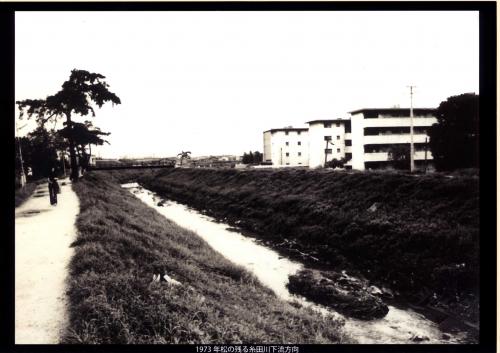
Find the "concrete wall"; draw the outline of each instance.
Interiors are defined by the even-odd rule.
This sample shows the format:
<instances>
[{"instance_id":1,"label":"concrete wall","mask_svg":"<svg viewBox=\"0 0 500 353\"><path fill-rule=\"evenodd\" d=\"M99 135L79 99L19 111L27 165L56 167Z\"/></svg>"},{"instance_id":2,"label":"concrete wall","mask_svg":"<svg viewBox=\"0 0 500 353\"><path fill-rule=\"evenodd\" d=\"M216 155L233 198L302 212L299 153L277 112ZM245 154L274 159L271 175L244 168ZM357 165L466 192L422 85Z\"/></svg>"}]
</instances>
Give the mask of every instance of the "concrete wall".
<instances>
[{"instance_id":1,"label":"concrete wall","mask_svg":"<svg viewBox=\"0 0 500 353\"><path fill-rule=\"evenodd\" d=\"M332 149L332 153L326 154L326 161L330 161L334 159L340 160L341 158L345 157L346 150L345 141L346 136L345 129L345 122L329 122L330 127L325 127L325 122L314 122L309 125L309 164L310 168L324 166L325 160L325 148ZM326 148L326 145L325 136L331 136L331 141Z\"/></svg>"},{"instance_id":2,"label":"concrete wall","mask_svg":"<svg viewBox=\"0 0 500 353\"><path fill-rule=\"evenodd\" d=\"M307 131L283 130L270 132L270 153L273 166L307 166L309 162L309 150L308 146L309 138ZM266 142L266 136L264 136L265 144Z\"/></svg>"},{"instance_id":3,"label":"concrete wall","mask_svg":"<svg viewBox=\"0 0 500 353\"><path fill-rule=\"evenodd\" d=\"M365 119L363 113L362 112L351 115L352 137L352 153L353 157L352 166L353 169L364 170L365 166L364 162L377 161L389 161L388 152L382 152L364 153L364 146L370 144L395 144L410 143L410 133L400 134L364 135L364 128L371 127L410 127L410 118L402 116L400 117L388 117L381 115L377 118L373 118ZM423 116L414 116L413 123L413 127L428 127L437 122L437 118L427 115ZM413 143L425 143L428 134L413 134ZM425 156L425 151L415 151L414 160L424 160ZM432 160L432 154L428 150L427 157L428 160Z\"/></svg>"},{"instance_id":4,"label":"concrete wall","mask_svg":"<svg viewBox=\"0 0 500 353\"><path fill-rule=\"evenodd\" d=\"M271 146L271 132L269 131L263 133L263 143L264 147L263 154L263 161L265 162L272 161Z\"/></svg>"},{"instance_id":5,"label":"concrete wall","mask_svg":"<svg viewBox=\"0 0 500 353\"><path fill-rule=\"evenodd\" d=\"M359 170L365 170L364 159L364 117L362 113L361 113L351 115L351 121L352 155L352 168Z\"/></svg>"}]
</instances>

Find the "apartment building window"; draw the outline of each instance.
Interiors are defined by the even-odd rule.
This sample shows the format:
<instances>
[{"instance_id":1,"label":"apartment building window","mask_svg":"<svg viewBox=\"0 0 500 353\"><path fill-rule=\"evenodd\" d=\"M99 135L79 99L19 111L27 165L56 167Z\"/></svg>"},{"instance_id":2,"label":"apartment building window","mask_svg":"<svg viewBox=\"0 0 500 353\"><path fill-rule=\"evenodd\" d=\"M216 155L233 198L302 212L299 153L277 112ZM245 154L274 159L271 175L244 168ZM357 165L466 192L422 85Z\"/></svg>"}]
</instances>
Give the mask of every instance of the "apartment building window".
<instances>
[{"instance_id":1,"label":"apartment building window","mask_svg":"<svg viewBox=\"0 0 500 353\"><path fill-rule=\"evenodd\" d=\"M301 133L301 131L298 131L297 134L300 135Z\"/></svg>"},{"instance_id":2,"label":"apartment building window","mask_svg":"<svg viewBox=\"0 0 500 353\"><path fill-rule=\"evenodd\" d=\"M286 152L285 156L286 154L286 157L289 157L289 152Z\"/></svg>"},{"instance_id":3,"label":"apartment building window","mask_svg":"<svg viewBox=\"0 0 500 353\"><path fill-rule=\"evenodd\" d=\"M300 146L301 145L301 141L298 141L298 145Z\"/></svg>"},{"instance_id":4,"label":"apartment building window","mask_svg":"<svg viewBox=\"0 0 500 353\"><path fill-rule=\"evenodd\" d=\"M290 165L291 164L287 162L286 165Z\"/></svg>"},{"instance_id":5,"label":"apartment building window","mask_svg":"<svg viewBox=\"0 0 500 353\"><path fill-rule=\"evenodd\" d=\"M352 140L345 140L345 146L352 146Z\"/></svg>"},{"instance_id":6,"label":"apartment building window","mask_svg":"<svg viewBox=\"0 0 500 353\"><path fill-rule=\"evenodd\" d=\"M327 141L331 141L332 137L330 136L324 136L324 140Z\"/></svg>"},{"instance_id":7,"label":"apartment building window","mask_svg":"<svg viewBox=\"0 0 500 353\"><path fill-rule=\"evenodd\" d=\"M289 132L287 131L285 131L285 135L289 135Z\"/></svg>"},{"instance_id":8,"label":"apartment building window","mask_svg":"<svg viewBox=\"0 0 500 353\"><path fill-rule=\"evenodd\" d=\"M337 153L340 153L340 148L337 148Z\"/></svg>"},{"instance_id":9,"label":"apartment building window","mask_svg":"<svg viewBox=\"0 0 500 353\"><path fill-rule=\"evenodd\" d=\"M325 149L325 153L327 154L331 154L332 153L332 149Z\"/></svg>"},{"instance_id":10,"label":"apartment building window","mask_svg":"<svg viewBox=\"0 0 500 353\"><path fill-rule=\"evenodd\" d=\"M287 146L289 146L289 142L287 140L286 145Z\"/></svg>"},{"instance_id":11,"label":"apartment building window","mask_svg":"<svg viewBox=\"0 0 500 353\"><path fill-rule=\"evenodd\" d=\"M298 152L298 156L300 157L301 156L301 152Z\"/></svg>"},{"instance_id":12,"label":"apartment building window","mask_svg":"<svg viewBox=\"0 0 500 353\"><path fill-rule=\"evenodd\" d=\"M340 127L340 123L338 121L336 124L337 127Z\"/></svg>"},{"instance_id":13,"label":"apartment building window","mask_svg":"<svg viewBox=\"0 0 500 353\"><path fill-rule=\"evenodd\" d=\"M331 123L324 123L324 128L331 128Z\"/></svg>"},{"instance_id":14,"label":"apartment building window","mask_svg":"<svg viewBox=\"0 0 500 353\"><path fill-rule=\"evenodd\" d=\"M338 134L337 136L337 140L340 140L340 136Z\"/></svg>"}]
</instances>

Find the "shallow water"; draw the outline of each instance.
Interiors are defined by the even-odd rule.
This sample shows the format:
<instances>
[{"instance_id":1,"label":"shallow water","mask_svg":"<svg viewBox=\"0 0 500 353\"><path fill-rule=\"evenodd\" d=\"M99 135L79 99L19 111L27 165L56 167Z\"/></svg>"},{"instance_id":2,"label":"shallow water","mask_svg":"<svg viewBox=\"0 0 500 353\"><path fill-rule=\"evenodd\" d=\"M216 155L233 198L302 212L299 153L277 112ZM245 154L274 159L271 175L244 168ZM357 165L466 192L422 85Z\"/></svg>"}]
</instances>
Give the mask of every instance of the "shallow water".
<instances>
[{"instance_id":1,"label":"shallow water","mask_svg":"<svg viewBox=\"0 0 500 353\"><path fill-rule=\"evenodd\" d=\"M182 227L196 233L202 238L214 249L232 262L241 266L252 272L263 284L271 289L283 300L300 302L303 306L308 306L322 314L331 315L345 320L345 329L358 343L414 343L411 339L416 336L426 337L430 339L421 343L462 343L465 338L465 334L448 334L451 338L447 340L442 338L443 332L438 328L437 324L427 319L422 315L410 309L403 310L389 305L389 313L382 319L367 321L358 320L346 317L330 309L313 303L292 294L286 288L288 277L303 268L302 264L283 257L273 250L259 243L255 240L244 236L232 227L200 213L186 206L173 201L164 201L163 206L157 204L164 199L134 183L128 183L121 186L130 190L134 195L166 217Z\"/></svg>"}]
</instances>

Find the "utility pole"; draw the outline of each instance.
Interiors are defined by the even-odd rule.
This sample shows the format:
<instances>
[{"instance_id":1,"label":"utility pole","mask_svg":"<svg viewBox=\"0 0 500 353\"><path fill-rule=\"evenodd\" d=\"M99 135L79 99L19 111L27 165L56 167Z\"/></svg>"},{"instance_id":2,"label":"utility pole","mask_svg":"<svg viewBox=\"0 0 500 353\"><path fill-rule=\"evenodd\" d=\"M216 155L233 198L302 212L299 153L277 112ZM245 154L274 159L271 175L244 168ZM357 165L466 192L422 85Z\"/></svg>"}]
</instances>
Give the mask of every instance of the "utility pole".
<instances>
[{"instance_id":1,"label":"utility pole","mask_svg":"<svg viewBox=\"0 0 500 353\"><path fill-rule=\"evenodd\" d=\"M416 87L411 85L409 86L410 90L410 172L413 173L415 168L414 161L414 151L413 132L413 102L412 104L413 96L413 88Z\"/></svg>"},{"instance_id":2,"label":"utility pole","mask_svg":"<svg viewBox=\"0 0 500 353\"><path fill-rule=\"evenodd\" d=\"M428 141L428 137L426 137L425 142L425 169L424 171L426 175L427 172L427 157Z\"/></svg>"},{"instance_id":3,"label":"utility pole","mask_svg":"<svg viewBox=\"0 0 500 353\"><path fill-rule=\"evenodd\" d=\"M333 147L334 144L328 139L324 140L326 141L325 151L325 155L324 168L326 168L327 160L327 156L328 146L329 142Z\"/></svg>"}]
</instances>

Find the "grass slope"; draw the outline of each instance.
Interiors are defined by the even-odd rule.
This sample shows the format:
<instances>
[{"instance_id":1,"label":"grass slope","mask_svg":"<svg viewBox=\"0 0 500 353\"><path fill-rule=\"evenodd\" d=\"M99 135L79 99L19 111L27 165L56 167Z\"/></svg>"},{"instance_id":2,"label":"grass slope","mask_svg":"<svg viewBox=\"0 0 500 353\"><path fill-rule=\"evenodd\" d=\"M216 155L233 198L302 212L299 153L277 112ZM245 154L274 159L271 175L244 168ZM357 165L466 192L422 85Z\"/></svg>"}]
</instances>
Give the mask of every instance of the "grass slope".
<instances>
[{"instance_id":1,"label":"grass slope","mask_svg":"<svg viewBox=\"0 0 500 353\"><path fill-rule=\"evenodd\" d=\"M24 203L33 193L39 183L33 182L27 182L24 187L16 189L15 192L15 207L18 207Z\"/></svg>"},{"instance_id":2,"label":"grass slope","mask_svg":"<svg viewBox=\"0 0 500 353\"><path fill-rule=\"evenodd\" d=\"M451 178L441 175L412 176L395 173L381 173L337 172L321 170L254 170L248 171L228 170L182 169L177 168L143 176L140 180L145 186L168 197L188 204L226 221L252 231L262 238L276 244L284 241L319 258L323 264L338 268L354 267L372 279L379 280L401 291L414 292L427 288L449 298L471 298L478 287L479 247L479 194L478 177L464 176Z\"/></svg>"},{"instance_id":3,"label":"grass slope","mask_svg":"<svg viewBox=\"0 0 500 353\"><path fill-rule=\"evenodd\" d=\"M70 265L70 328L63 339L64 343L297 343L333 343L346 341L340 323L329 318L324 318L307 309L298 308L277 299L271 291L263 286L249 273L224 259L196 235L175 225L119 186L123 179L118 180L110 172L91 172L72 186L80 198L81 210L77 222L79 234L74 244L75 254ZM171 286L164 282L152 282L153 273L164 273L181 282L183 286Z\"/></svg>"}]
</instances>

